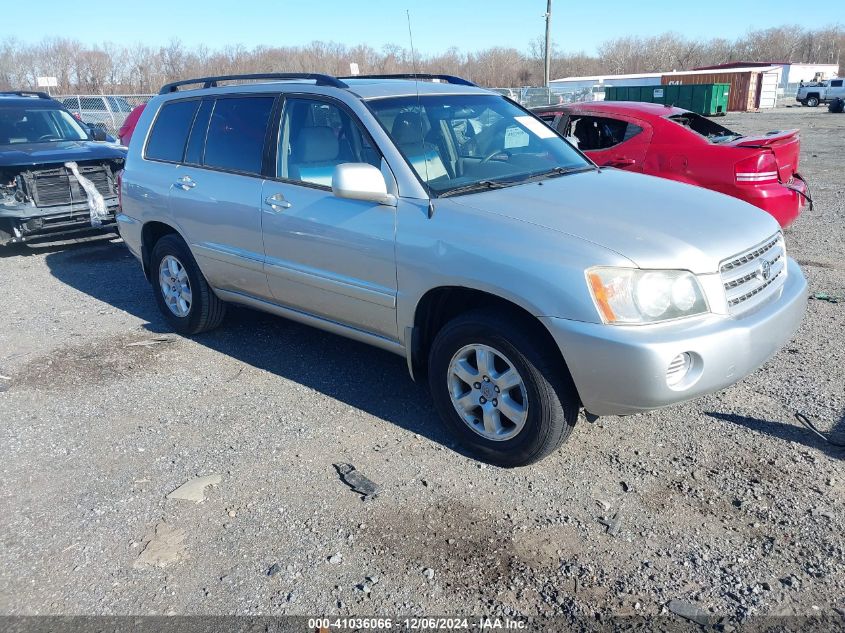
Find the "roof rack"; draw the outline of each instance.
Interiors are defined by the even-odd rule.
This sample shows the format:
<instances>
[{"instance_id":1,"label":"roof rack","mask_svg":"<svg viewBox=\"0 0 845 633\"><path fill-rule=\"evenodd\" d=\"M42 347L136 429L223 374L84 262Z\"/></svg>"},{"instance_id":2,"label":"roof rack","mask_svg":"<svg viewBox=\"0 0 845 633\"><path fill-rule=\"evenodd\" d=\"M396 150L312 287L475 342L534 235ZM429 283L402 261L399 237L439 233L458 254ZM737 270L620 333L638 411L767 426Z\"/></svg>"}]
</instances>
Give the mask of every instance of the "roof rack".
<instances>
[{"instance_id":1,"label":"roof rack","mask_svg":"<svg viewBox=\"0 0 845 633\"><path fill-rule=\"evenodd\" d=\"M198 78L173 82L166 84L160 89L159 94L165 94L177 92L180 86L195 84L202 84L203 88L217 87L219 81L269 79L280 80L313 80L318 85L340 88L348 88L346 84L336 78L326 74L310 73L258 73L252 74L224 75Z\"/></svg>"},{"instance_id":2,"label":"roof rack","mask_svg":"<svg viewBox=\"0 0 845 633\"><path fill-rule=\"evenodd\" d=\"M474 83L462 78L456 76L445 74L413 73L400 73L396 74L366 74L340 77L340 79L411 79L432 80L436 79L451 84L478 87Z\"/></svg>"},{"instance_id":3,"label":"roof rack","mask_svg":"<svg viewBox=\"0 0 845 633\"><path fill-rule=\"evenodd\" d=\"M11 95L23 97L30 97L35 98L52 100L51 96L44 92L36 91L0 91L0 95Z\"/></svg>"}]
</instances>

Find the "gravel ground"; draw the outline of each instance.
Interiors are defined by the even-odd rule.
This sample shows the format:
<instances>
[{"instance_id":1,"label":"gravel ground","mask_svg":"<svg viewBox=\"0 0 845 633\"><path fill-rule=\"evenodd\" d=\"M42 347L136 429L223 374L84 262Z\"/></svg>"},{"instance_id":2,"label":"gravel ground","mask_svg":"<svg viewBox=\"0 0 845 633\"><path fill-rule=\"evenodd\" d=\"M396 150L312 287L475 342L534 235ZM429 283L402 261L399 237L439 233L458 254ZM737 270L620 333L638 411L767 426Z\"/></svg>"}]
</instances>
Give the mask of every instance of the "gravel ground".
<instances>
[{"instance_id":1,"label":"gravel ground","mask_svg":"<svg viewBox=\"0 0 845 633\"><path fill-rule=\"evenodd\" d=\"M578 617L666 613L671 601L737 621L759 614L845 614L845 453L798 426L792 414L801 410L821 428L845 439L845 304L812 299L805 321L793 341L756 373L722 393L658 412L579 425L567 446L538 465L511 471L485 465L461 455L441 429L424 389L410 381L402 358L274 317L234 308L220 330L190 339L167 336L166 328L139 267L117 238L97 237L0 251L0 282L7 293L0 310L0 390L0 514L4 519L0 552L0 614L510 614ZM802 168L817 203L787 233L787 246L802 265L813 293L845 294L845 116L808 108L781 108L766 113L729 115L722 122L745 133L801 127ZM377 498L364 501L340 481L332 463L349 462L384 488ZM200 503L165 497L194 476L220 475Z\"/></svg>"}]
</instances>

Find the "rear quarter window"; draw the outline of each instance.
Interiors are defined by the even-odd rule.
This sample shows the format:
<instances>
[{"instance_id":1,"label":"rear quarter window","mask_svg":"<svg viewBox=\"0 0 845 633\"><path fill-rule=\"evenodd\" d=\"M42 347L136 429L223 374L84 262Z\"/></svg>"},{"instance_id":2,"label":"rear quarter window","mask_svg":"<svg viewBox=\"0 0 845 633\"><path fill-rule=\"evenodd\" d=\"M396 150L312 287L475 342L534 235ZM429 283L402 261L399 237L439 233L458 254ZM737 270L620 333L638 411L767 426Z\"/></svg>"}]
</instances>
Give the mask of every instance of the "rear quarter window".
<instances>
[{"instance_id":1,"label":"rear quarter window","mask_svg":"<svg viewBox=\"0 0 845 633\"><path fill-rule=\"evenodd\" d=\"M541 113L536 115L542 120L549 126L553 128L556 126L554 124L557 117L557 114L553 113Z\"/></svg>"},{"instance_id":2,"label":"rear quarter window","mask_svg":"<svg viewBox=\"0 0 845 633\"><path fill-rule=\"evenodd\" d=\"M161 109L153 124L147 144L145 154L146 159L174 162L181 162L183 157L188 136L196 111L200 104L199 100L168 102Z\"/></svg>"}]
</instances>

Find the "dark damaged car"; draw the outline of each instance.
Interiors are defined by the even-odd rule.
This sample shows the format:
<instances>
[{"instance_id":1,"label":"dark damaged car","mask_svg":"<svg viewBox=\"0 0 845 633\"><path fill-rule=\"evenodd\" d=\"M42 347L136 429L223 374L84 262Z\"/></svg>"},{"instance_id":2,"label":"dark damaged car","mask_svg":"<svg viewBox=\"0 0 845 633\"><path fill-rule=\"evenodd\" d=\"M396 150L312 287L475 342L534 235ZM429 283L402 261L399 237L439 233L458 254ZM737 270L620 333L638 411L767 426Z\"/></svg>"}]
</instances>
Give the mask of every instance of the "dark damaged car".
<instances>
[{"instance_id":1,"label":"dark damaged car","mask_svg":"<svg viewBox=\"0 0 845 633\"><path fill-rule=\"evenodd\" d=\"M0 245L89 229L93 226L108 228L113 225L118 203L116 176L123 167L126 151L121 145L105 142L105 135L82 124L58 102L43 93L0 93Z\"/></svg>"}]
</instances>

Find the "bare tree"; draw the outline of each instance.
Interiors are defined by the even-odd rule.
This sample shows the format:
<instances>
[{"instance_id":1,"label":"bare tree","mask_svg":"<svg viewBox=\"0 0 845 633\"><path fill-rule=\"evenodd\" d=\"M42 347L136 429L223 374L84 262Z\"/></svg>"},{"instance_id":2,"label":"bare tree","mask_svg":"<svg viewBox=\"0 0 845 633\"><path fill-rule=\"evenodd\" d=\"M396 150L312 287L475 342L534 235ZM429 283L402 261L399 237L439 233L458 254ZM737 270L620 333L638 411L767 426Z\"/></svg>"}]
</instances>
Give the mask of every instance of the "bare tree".
<instances>
[{"instance_id":1,"label":"bare tree","mask_svg":"<svg viewBox=\"0 0 845 633\"><path fill-rule=\"evenodd\" d=\"M315 41L303 46L256 46L250 49L240 44L228 44L212 49L205 45L189 48L176 38L158 49L141 43L87 45L75 39L49 37L34 45L10 37L0 41L0 88L33 89L39 76L56 76L61 92L152 92L165 82L192 76L276 71L319 72L348 75L351 61L359 64L362 73L389 73L417 71L460 75L486 86L517 87L542 82L543 38L531 40L524 51L503 45L473 52L462 52L453 46L441 54L412 56L409 49L391 43L377 50L365 44L349 45L333 42ZM691 40L672 32L648 37L626 36L599 43L595 56L582 52L564 52L553 46L551 73L554 78L581 75L652 72L687 69L732 61L841 63L845 47L845 26L836 25L812 30L786 26L750 31L736 39Z\"/></svg>"}]
</instances>

